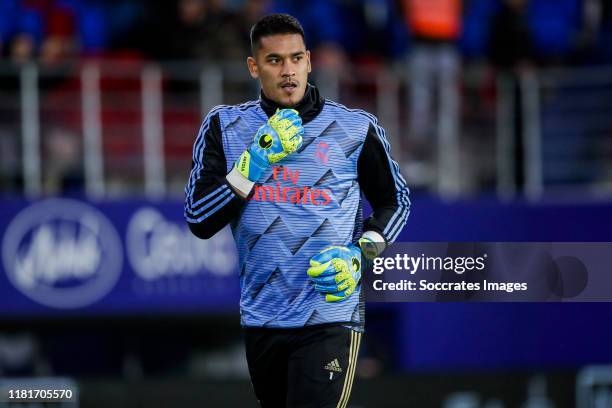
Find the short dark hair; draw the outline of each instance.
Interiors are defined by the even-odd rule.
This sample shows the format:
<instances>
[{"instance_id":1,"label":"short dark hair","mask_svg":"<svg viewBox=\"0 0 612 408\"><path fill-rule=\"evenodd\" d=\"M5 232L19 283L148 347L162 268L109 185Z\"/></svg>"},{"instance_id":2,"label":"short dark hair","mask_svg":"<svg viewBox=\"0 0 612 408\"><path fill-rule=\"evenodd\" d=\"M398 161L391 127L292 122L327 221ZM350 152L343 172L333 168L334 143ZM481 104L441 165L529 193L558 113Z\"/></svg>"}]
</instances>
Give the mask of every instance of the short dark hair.
<instances>
[{"instance_id":1,"label":"short dark hair","mask_svg":"<svg viewBox=\"0 0 612 408\"><path fill-rule=\"evenodd\" d=\"M281 34L300 34L305 44L305 36L303 28L299 21L294 17L288 14L277 13L265 16L252 26L250 34L251 46L251 51L254 55L256 50L260 45L260 41L262 37Z\"/></svg>"}]
</instances>

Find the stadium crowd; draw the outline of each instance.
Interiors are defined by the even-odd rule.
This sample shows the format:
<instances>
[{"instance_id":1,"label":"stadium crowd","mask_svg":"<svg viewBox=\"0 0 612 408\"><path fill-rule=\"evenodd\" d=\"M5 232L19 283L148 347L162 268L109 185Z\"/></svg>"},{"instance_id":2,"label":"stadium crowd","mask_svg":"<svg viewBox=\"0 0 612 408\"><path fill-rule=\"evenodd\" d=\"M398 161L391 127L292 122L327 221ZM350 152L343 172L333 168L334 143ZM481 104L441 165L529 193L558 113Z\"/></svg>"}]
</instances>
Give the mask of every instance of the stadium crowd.
<instances>
[{"instance_id":1,"label":"stadium crowd","mask_svg":"<svg viewBox=\"0 0 612 408\"><path fill-rule=\"evenodd\" d=\"M401 75L408 74L410 86L406 99L399 99L408 118L399 146L412 164L429 163L435 154L431 141L457 140L457 123L470 112L493 111L495 104L495 74L502 73L513 79L537 66L612 64L612 21L612 4L603 0L313 0L306 2L286 0L180 0L174 1L112 0L1 0L0 8L0 67L18 68L29 62L37 62L41 70L40 89L57 91L41 97L43 106L74 106L72 100L79 90L78 70L83 62L99 59L134 62L139 70L146 61L193 61L204 64L237 63L242 67L249 52L249 30L255 20L270 12L287 12L297 17L304 26L315 69L335 71L342 81L351 80L358 69L375 74L379 68L392 68ZM50 163L62 163L57 174L44 190L48 192L66 191L66 173L70 184L82 188L80 148L82 125L78 115L67 116L42 108L42 122L55 124L50 131L43 129L43 146ZM11 137L3 137L1 184L3 190L22 190L18 133L19 113L3 110L0 117ZM198 105L182 96L166 105L191 103L192 112L177 123L184 128L199 120ZM111 114L103 107L102 117L105 127L126 123L127 110ZM103 92L115 89L139 91L139 82L120 83L106 79L101 84ZM0 84L3 91L17 93L20 85L16 76L6 77L0 68ZM431 185L436 177L415 169L411 186ZM198 88L198 83L172 83L165 77L165 90L182 91ZM466 83L472 70L479 79L477 97L469 98ZM119 148L105 133L111 152L126 150L124 140L119 141ZM167 140L179 140L186 133L183 129L177 137L167 125ZM436 114L453 124L444 131ZM129 119L136 124L141 121L136 111ZM367 100L375 100L374 91L370 86ZM459 159L455 155L440 161L450 163ZM522 184L523 174L517 174L517 184ZM359 107L359 102L351 95L351 103ZM523 158L516 154L518 169ZM119 174L133 173L121 167ZM171 109L163 116L167 123Z\"/></svg>"},{"instance_id":2,"label":"stadium crowd","mask_svg":"<svg viewBox=\"0 0 612 408\"><path fill-rule=\"evenodd\" d=\"M257 18L268 12L287 12L298 17L310 34L309 44L323 64L338 64L344 62L384 62L401 59L422 40L454 43L467 60L489 57L496 63L507 63L518 50L511 40L520 38L521 52L531 51L531 57L542 63L602 63L612 61L612 51L604 46L612 36L612 6L603 0L368 0L314 0L307 2L284 0L180 0L176 2L147 2L140 0L3 0L0 4L0 49L2 55L18 63L37 58L44 63L53 64L60 58L74 56L113 56L126 51L136 52L153 59L198 59L202 60L226 58L242 59L248 52L248 29ZM430 20L426 9L436 13L439 21Z\"/></svg>"}]
</instances>

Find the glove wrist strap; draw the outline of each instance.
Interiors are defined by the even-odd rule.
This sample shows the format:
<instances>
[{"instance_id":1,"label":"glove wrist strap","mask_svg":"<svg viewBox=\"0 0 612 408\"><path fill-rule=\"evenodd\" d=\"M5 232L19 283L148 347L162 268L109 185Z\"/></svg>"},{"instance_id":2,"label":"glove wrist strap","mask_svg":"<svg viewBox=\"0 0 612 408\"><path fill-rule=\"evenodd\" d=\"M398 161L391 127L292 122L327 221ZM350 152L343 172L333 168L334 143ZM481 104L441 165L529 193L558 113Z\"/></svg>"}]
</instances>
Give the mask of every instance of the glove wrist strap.
<instances>
[{"instance_id":1,"label":"glove wrist strap","mask_svg":"<svg viewBox=\"0 0 612 408\"><path fill-rule=\"evenodd\" d=\"M386 249L387 245L386 241L382 235L375 231L366 231L358 241L358 245L362 251L363 255L367 260L371 261L380 254Z\"/></svg>"},{"instance_id":2,"label":"glove wrist strap","mask_svg":"<svg viewBox=\"0 0 612 408\"><path fill-rule=\"evenodd\" d=\"M235 165L230 172L226 176L227 181L237 194L241 196L242 198L246 198L250 193L255 183L247 178L240 172Z\"/></svg>"}]
</instances>

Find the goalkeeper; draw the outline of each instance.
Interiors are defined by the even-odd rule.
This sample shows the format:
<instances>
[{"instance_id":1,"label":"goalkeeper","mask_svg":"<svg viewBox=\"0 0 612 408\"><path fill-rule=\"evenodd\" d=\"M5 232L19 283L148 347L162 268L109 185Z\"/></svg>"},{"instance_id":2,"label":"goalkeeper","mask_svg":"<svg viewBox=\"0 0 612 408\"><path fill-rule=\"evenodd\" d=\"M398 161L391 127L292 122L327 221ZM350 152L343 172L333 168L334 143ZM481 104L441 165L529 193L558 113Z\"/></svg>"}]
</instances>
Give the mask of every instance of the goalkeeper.
<instances>
[{"instance_id":1,"label":"goalkeeper","mask_svg":"<svg viewBox=\"0 0 612 408\"><path fill-rule=\"evenodd\" d=\"M192 233L206 240L229 223L235 238L240 261L241 323L244 328L247 359L256 396L262 407L346 407L350 397L364 321L364 301L360 283L364 263L378 255L396 239L406 222L410 206L406 184L390 154L390 146L375 117L363 111L351 109L322 97L317 88L308 83L311 63L302 27L296 19L286 14L273 14L263 18L251 28L252 55L246 60L250 75L261 84L260 98L240 105L215 107L204 119L194 144L192 170L186 186L185 216ZM369 218L362 218L362 197L368 200L373 210Z\"/></svg>"}]
</instances>

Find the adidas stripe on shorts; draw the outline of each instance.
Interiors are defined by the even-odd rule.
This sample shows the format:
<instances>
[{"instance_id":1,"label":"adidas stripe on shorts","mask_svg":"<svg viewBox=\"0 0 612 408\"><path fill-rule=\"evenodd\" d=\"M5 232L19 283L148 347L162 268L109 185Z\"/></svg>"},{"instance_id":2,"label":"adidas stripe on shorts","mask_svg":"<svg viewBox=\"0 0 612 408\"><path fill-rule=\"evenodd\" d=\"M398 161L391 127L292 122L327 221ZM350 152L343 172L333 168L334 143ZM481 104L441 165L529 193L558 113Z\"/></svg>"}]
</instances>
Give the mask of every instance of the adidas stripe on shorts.
<instances>
[{"instance_id":1,"label":"adidas stripe on shorts","mask_svg":"<svg viewBox=\"0 0 612 408\"><path fill-rule=\"evenodd\" d=\"M346 408L348 404L352 388L361 337L361 333L339 324L329 325L309 326L293 329L244 328L247 360L252 383L256 396L262 408Z\"/></svg>"}]
</instances>

